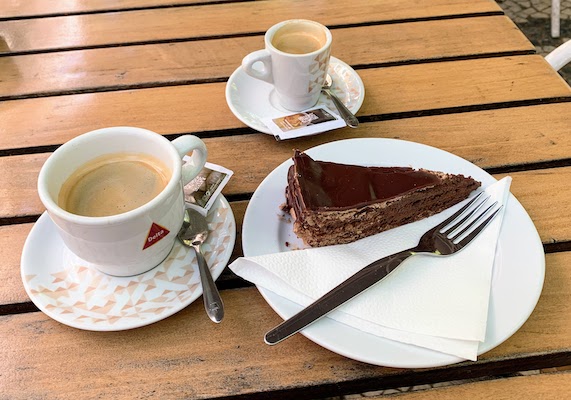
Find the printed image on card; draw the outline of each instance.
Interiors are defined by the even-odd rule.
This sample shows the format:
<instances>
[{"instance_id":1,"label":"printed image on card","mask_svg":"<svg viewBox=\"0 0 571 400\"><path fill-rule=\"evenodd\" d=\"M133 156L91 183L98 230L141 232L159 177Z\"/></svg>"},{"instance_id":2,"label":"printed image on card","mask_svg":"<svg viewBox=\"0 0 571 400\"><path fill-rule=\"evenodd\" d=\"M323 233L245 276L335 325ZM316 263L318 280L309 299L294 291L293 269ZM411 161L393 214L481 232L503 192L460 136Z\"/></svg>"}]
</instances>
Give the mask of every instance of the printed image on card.
<instances>
[{"instance_id":1,"label":"printed image on card","mask_svg":"<svg viewBox=\"0 0 571 400\"><path fill-rule=\"evenodd\" d=\"M316 109L282 117L274 118L273 121L283 132L289 131L295 129L299 129L310 125L314 125L329 121L334 121L335 117L323 109Z\"/></svg>"},{"instance_id":2,"label":"printed image on card","mask_svg":"<svg viewBox=\"0 0 571 400\"><path fill-rule=\"evenodd\" d=\"M210 163L206 163L204 167L196 177L184 186L184 197L188 207L199 211L202 215L206 215L218 196L234 172L218 165Z\"/></svg>"},{"instance_id":3,"label":"printed image on card","mask_svg":"<svg viewBox=\"0 0 571 400\"><path fill-rule=\"evenodd\" d=\"M325 107L318 108L278 117L268 118L263 121L268 127L278 140L289 139L323 132L345 126L345 122L336 114Z\"/></svg>"}]
</instances>

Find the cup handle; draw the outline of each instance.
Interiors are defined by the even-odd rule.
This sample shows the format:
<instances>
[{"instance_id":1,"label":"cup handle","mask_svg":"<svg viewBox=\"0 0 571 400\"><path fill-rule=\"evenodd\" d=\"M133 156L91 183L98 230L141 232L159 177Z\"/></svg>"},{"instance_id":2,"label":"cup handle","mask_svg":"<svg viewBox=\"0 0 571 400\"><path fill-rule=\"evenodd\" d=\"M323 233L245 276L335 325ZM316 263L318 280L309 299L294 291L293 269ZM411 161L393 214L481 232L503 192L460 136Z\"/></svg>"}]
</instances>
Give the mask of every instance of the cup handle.
<instances>
[{"instance_id":1,"label":"cup handle","mask_svg":"<svg viewBox=\"0 0 571 400\"><path fill-rule=\"evenodd\" d=\"M249 54L243 59L242 64L242 69L249 75L255 78L271 83L273 83L272 69L271 64L271 54L266 50L264 49L253 52ZM257 61L263 64L263 69L261 70L252 68Z\"/></svg>"},{"instance_id":2,"label":"cup handle","mask_svg":"<svg viewBox=\"0 0 571 400\"><path fill-rule=\"evenodd\" d=\"M183 185L185 185L197 176L204 166L207 158L207 150L203 141L195 136L189 135L185 135L177 138L171 142L177 150L181 158L191 151L193 152L192 154L193 164L186 163L182 168L182 177Z\"/></svg>"}]
</instances>

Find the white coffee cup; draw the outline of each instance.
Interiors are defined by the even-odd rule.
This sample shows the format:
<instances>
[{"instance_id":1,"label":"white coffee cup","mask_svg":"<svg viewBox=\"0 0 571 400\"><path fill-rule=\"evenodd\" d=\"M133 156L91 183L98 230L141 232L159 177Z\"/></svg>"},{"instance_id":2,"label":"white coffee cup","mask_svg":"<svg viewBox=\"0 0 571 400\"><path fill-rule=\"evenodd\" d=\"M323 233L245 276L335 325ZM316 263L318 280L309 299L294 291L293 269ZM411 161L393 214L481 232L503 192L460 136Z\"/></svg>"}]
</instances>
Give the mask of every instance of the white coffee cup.
<instances>
[{"instance_id":1,"label":"white coffee cup","mask_svg":"<svg viewBox=\"0 0 571 400\"><path fill-rule=\"evenodd\" d=\"M170 141L161 135L145 129L130 127L111 127L88 132L73 139L61 146L50 156L41 169L38 180L38 195L56 226L66 246L79 257L104 273L116 276L130 276L145 272L160 264L168 255L174 244L178 232L182 225L185 207L182 187L195 177L204 166L207 156L205 144L196 136L186 135ZM63 184L73 173L91 160L98 159L114 153L121 154L125 153L149 156L161 163L171 175L161 192L146 203L127 212L106 216L86 216L69 213L58 204L58 197ZM192 150L193 165L182 164L182 158Z\"/></svg>"},{"instance_id":2,"label":"white coffee cup","mask_svg":"<svg viewBox=\"0 0 571 400\"><path fill-rule=\"evenodd\" d=\"M253 77L273 84L278 99L281 105L288 110L297 111L306 110L317 103L328 69L332 39L329 29L318 22L300 19L282 21L272 27L265 33L265 49L256 51L246 56L242 62L242 67L247 74Z\"/></svg>"}]
</instances>

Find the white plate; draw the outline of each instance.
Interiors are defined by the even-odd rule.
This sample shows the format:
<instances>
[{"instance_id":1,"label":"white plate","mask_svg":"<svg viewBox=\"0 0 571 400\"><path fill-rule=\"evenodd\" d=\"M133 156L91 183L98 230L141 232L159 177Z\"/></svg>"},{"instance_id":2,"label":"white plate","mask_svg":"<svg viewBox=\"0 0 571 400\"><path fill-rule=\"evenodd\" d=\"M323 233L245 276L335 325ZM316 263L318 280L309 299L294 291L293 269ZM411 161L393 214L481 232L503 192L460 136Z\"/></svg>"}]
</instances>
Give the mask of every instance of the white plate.
<instances>
[{"instance_id":1,"label":"white plate","mask_svg":"<svg viewBox=\"0 0 571 400\"><path fill-rule=\"evenodd\" d=\"M140 327L162 320L187 306L203 294L194 252L176 240L173 249L165 261L148 272L130 277L115 277L104 274L91 267L67 249L48 214L44 213L33 227L24 245L21 263L21 274L25 289L30 298L39 309L55 320L78 329L97 331L117 331ZM227 264L233 250L236 233L234 216L226 199L221 194L207 216L210 235L202 247L214 279L218 278Z\"/></svg>"},{"instance_id":2,"label":"white plate","mask_svg":"<svg viewBox=\"0 0 571 400\"><path fill-rule=\"evenodd\" d=\"M238 119L250 127L264 133L271 134L270 129L262 122L262 118L282 116L292 112L279 105L273 85L247 75L239 66L229 78L226 88L226 100L230 109ZM328 71L332 78L333 84L331 89L354 114L359 110L363 102L365 91L363 83L358 74L348 65L335 57L331 57ZM336 110L335 105L322 93L315 107L324 106L334 111Z\"/></svg>"},{"instance_id":3,"label":"white plate","mask_svg":"<svg viewBox=\"0 0 571 400\"><path fill-rule=\"evenodd\" d=\"M510 195L509 206L506 210L497 248L494 266L486 338L479 348L479 354L486 352L503 342L519 329L532 312L539 298L543 285L545 266L545 258L542 244L533 223L524 209L514 196ZM439 149L411 142L389 139L352 139L328 143L311 149L306 152L315 159L360 165L381 166L407 166L470 175L486 186L496 181L492 176L466 160ZM408 368L432 367L453 364L464 360L458 357L394 341L368 334L328 318L323 318L302 331L305 336L323 347L350 358L377 365ZM245 257L287 251L301 245L293 233L291 223L283 218L279 218L279 207L284 201L287 171L293 161L287 160L266 177L255 192L248 206L244 219L242 237ZM258 288L262 295L272 308L285 320L301 310L301 306L262 288Z\"/></svg>"}]
</instances>

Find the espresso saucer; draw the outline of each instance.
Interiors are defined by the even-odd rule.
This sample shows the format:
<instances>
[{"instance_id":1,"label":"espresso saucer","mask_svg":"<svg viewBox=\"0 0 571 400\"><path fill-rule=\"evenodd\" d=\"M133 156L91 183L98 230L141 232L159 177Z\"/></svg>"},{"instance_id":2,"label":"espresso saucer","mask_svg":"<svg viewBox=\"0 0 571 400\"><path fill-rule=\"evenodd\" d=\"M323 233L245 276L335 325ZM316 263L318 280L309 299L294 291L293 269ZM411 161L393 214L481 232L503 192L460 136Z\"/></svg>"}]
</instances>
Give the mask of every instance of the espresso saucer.
<instances>
[{"instance_id":1,"label":"espresso saucer","mask_svg":"<svg viewBox=\"0 0 571 400\"><path fill-rule=\"evenodd\" d=\"M39 309L58 322L80 329L95 331L118 331L140 327L159 321L181 310L201 296L202 289L194 251L184 246L177 240L169 256L155 268L142 274L130 277L114 277L102 273L67 249L49 216L44 212L33 227L24 245L21 262L21 275L25 289L30 298ZM220 275L230 259L236 236L235 220L230 205L221 194L207 216L210 234L202 248L215 280Z\"/></svg>"},{"instance_id":2,"label":"espresso saucer","mask_svg":"<svg viewBox=\"0 0 571 400\"><path fill-rule=\"evenodd\" d=\"M252 77L246 74L241 67L238 67L229 78L226 88L226 100L230 109L238 119L248 126L263 133L272 134L269 128L262 122L263 118L282 116L292 112L282 107L279 103L273 85L261 80ZM360 109L364 99L365 91L363 83L356 71L347 64L335 57L331 57L328 71L333 81L331 89L354 114ZM315 107L324 106L334 111L336 110L335 105L322 93Z\"/></svg>"}]
</instances>

